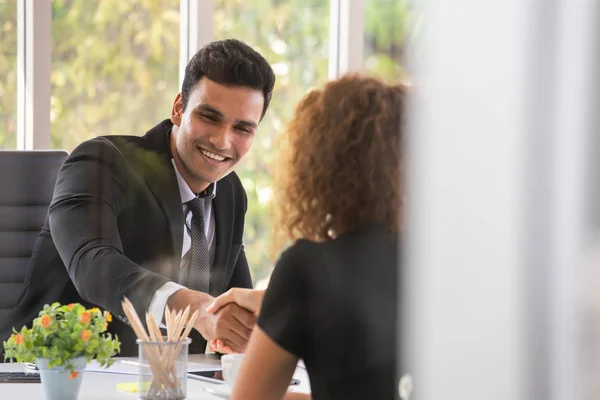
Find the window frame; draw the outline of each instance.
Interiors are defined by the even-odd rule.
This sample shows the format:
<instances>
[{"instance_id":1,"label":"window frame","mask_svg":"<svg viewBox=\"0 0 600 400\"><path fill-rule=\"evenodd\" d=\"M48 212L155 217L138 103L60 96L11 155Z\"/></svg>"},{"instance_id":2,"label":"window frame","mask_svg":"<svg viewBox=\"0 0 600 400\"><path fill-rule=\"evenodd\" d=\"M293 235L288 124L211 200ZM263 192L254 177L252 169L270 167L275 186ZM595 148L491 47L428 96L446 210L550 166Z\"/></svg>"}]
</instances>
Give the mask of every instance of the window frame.
<instances>
[{"instance_id":1,"label":"window frame","mask_svg":"<svg viewBox=\"0 0 600 400\"><path fill-rule=\"evenodd\" d=\"M50 149L50 124L51 68L51 0L18 0L18 43L17 150ZM363 65L364 9L364 0L330 0L330 48L328 78L333 79L347 72L361 70ZM214 0L180 0L180 38L179 83L182 83L186 64L198 49L213 39L213 28Z\"/></svg>"}]
</instances>

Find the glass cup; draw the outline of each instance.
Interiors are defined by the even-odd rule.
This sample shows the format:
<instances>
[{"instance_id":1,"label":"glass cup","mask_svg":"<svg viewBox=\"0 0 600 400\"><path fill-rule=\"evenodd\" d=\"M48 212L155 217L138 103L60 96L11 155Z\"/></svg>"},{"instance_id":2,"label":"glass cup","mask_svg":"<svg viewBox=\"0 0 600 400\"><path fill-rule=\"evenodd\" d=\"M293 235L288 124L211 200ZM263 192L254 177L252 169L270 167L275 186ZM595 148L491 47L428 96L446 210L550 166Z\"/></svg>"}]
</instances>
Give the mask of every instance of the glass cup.
<instances>
[{"instance_id":1,"label":"glass cup","mask_svg":"<svg viewBox=\"0 0 600 400\"><path fill-rule=\"evenodd\" d=\"M172 341L168 343L165 337L163 342L158 341L145 341L137 340L138 346L139 367L138 382L138 399L143 400L181 400L186 399L187 393L188 349L191 340L188 338L179 342Z\"/></svg>"}]
</instances>

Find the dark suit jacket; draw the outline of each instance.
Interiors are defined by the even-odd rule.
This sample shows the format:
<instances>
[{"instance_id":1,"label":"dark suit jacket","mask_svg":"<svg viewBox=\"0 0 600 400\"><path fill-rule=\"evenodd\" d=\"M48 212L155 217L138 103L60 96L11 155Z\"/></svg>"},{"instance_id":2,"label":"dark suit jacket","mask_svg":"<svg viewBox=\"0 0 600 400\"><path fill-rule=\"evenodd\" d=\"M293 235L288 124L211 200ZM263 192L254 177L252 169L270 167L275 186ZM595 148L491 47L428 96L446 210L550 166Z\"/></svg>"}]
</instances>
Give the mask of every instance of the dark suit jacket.
<instances>
[{"instance_id":1,"label":"dark suit jacket","mask_svg":"<svg viewBox=\"0 0 600 400\"><path fill-rule=\"evenodd\" d=\"M75 302L102 307L117 316L109 326L109 331L117 334L122 343L120 356L137 355L134 332L127 324L120 303L124 296L129 298L140 316L144 315L156 290L167 281L178 282L180 273L184 217L169 144L169 137L172 123L166 119L142 137L128 136L109 136L92 139L79 145L66 160L58 176L48 215L33 252L23 291L17 306L0 325L0 340L8 339L13 326L17 329L30 324L44 305L57 301L66 304ZM232 287L253 287L243 247L242 240L247 199L240 180L234 172L217 182L217 195L213 201L216 245L214 263L211 270L210 295L217 295Z\"/></svg>"}]
</instances>

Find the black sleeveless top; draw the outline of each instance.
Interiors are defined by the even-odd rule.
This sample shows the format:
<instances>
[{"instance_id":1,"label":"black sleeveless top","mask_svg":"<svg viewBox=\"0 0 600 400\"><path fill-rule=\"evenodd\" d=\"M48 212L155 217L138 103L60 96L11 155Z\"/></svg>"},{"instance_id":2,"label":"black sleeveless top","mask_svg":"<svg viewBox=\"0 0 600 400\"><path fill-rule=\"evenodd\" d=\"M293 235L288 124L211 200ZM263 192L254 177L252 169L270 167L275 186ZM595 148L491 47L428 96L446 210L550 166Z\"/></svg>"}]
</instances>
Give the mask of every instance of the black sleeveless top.
<instances>
[{"instance_id":1,"label":"black sleeveless top","mask_svg":"<svg viewBox=\"0 0 600 400\"><path fill-rule=\"evenodd\" d=\"M269 283L257 323L269 337L289 352L303 359L307 367L313 399L395 399L397 391L395 382L397 317L397 274L399 251L399 237L379 225L344 234L335 240L322 243L300 240L281 255Z\"/></svg>"}]
</instances>

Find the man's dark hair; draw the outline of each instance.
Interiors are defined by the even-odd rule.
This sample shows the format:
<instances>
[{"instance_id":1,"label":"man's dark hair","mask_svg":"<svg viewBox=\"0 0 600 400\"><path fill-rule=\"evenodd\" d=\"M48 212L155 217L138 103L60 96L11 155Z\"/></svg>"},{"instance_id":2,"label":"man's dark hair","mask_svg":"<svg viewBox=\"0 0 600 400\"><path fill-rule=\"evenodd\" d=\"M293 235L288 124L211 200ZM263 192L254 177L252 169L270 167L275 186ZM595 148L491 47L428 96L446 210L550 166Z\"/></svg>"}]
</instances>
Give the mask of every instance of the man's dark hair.
<instances>
[{"instance_id":1,"label":"man's dark hair","mask_svg":"<svg viewBox=\"0 0 600 400\"><path fill-rule=\"evenodd\" d=\"M269 64L261 55L246 44L236 39L227 39L209 43L200 49L192 58L186 66L184 80L182 86L182 96L183 110L185 110L190 94L200 79L204 76L213 81L222 85L241 86L263 91L264 102L261 121L265 114L270 102L275 81L275 75Z\"/></svg>"}]
</instances>

